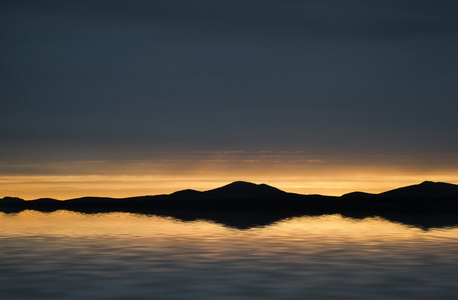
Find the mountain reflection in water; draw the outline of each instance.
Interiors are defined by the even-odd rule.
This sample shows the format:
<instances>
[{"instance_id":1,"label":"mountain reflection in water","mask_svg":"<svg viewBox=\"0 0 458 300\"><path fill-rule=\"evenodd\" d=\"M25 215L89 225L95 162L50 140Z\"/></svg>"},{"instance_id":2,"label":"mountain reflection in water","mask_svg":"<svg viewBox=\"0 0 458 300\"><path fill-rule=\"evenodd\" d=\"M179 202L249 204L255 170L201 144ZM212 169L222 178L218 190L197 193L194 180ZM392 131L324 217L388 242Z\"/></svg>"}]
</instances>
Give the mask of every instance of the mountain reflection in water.
<instances>
[{"instance_id":1,"label":"mountain reflection in water","mask_svg":"<svg viewBox=\"0 0 458 300\"><path fill-rule=\"evenodd\" d=\"M17 214L0 214L0 299L243 299L450 299L458 296L458 262L455 255L458 244L458 227L417 227L376 217L355 219L338 215L304 216L275 221L263 226L228 226L205 220L183 221L170 217L121 213L97 214L83 214L65 211L47 213L24 211Z\"/></svg>"}]
</instances>

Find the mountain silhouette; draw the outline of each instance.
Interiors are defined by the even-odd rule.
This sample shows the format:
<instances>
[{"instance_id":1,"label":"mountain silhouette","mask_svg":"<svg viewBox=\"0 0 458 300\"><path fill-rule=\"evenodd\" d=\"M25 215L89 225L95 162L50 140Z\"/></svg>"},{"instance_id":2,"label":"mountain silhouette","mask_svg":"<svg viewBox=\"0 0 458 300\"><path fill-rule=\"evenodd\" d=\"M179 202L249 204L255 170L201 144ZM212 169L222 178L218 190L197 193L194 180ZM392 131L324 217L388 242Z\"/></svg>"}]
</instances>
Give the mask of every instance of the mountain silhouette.
<instances>
[{"instance_id":1,"label":"mountain silhouette","mask_svg":"<svg viewBox=\"0 0 458 300\"><path fill-rule=\"evenodd\" d=\"M142 196L123 198L95 197L85 197L66 200L59 200L47 198L26 201L16 197L5 197L0 200L0 211L7 213L16 213L28 209L46 212L58 210L66 210L87 213L114 212L129 212L173 217L186 221L201 219L210 220L235 228L242 229L266 225L287 218L305 215L318 215L339 213L344 216L358 219L376 216L425 229L458 225L458 185L447 183L426 181L416 185L407 186L376 194L353 192L340 196L305 195L289 193L268 185L238 181L207 191L198 191L190 189L178 191L168 195Z\"/></svg>"},{"instance_id":2,"label":"mountain silhouette","mask_svg":"<svg viewBox=\"0 0 458 300\"><path fill-rule=\"evenodd\" d=\"M256 184L248 182L240 181L236 181L225 186L204 192L206 196L221 198L240 198L261 197L265 196L270 197L274 195L277 196L277 195L286 194L286 192L280 190L274 187L264 184Z\"/></svg>"},{"instance_id":3,"label":"mountain silhouette","mask_svg":"<svg viewBox=\"0 0 458 300\"><path fill-rule=\"evenodd\" d=\"M198 197L203 193L192 189L185 189L187 190L183 190L175 192L169 195L175 197L192 198Z\"/></svg>"},{"instance_id":4,"label":"mountain silhouette","mask_svg":"<svg viewBox=\"0 0 458 300\"><path fill-rule=\"evenodd\" d=\"M265 184L256 184L248 182L238 181L208 191L184 190L167 195L143 196L117 199L104 197L85 197L60 201L53 199L45 198L27 201L19 198L7 197L0 199L0 211L19 211L25 209L48 211L63 209L87 212L116 211L142 212L153 213L160 211L175 212L184 210L197 212L202 211L216 210L265 212L280 211L291 214L304 213L347 213L360 212L376 214L382 212L426 212L430 211L443 212L458 212L458 185L447 183L426 181L420 184L403 187L378 194L372 194L360 192L349 193L340 197L316 195L305 195L289 193Z\"/></svg>"},{"instance_id":5,"label":"mountain silhouette","mask_svg":"<svg viewBox=\"0 0 458 300\"><path fill-rule=\"evenodd\" d=\"M458 197L458 185L448 183L438 182L425 181L420 184L408 186L399 188L378 194L382 196L393 197L399 197L397 198L406 197L414 197L423 198L430 197L428 198L447 197Z\"/></svg>"},{"instance_id":6,"label":"mountain silhouette","mask_svg":"<svg viewBox=\"0 0 458 300\"><path fill-rule=\"evenodd\" d=\"M402 187L377 194L366 193L362 192L354 192L346 194L341 197L345 198L352 198L356 199L381 197L386 198L454 198L458 197L458 185L448 183L440 182L425 181L419 184Z\"/></svg>"}]
</instances>

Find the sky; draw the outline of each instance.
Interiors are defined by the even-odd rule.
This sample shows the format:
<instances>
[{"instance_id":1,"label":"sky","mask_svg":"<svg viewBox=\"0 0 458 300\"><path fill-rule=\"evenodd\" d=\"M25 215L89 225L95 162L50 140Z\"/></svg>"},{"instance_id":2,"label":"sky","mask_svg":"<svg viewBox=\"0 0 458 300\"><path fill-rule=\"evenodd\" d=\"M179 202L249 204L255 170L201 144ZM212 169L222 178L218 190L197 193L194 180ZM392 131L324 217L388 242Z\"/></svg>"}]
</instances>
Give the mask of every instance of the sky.
<instances>
[{"instance_id":1,"label":"sky","mask_svg":"<svg viewBox=\"0 0 458 300\"><path fill-rule=\"evenodd\" d=\"M458 183L458 32L458 2L454 0L263 0L132 0L128 1L104 0L35 1L3 0L0 4L0 195L27 198L51 197L62 199L91 195L119 197L166 193L186 188L205 190L238 180L269 184L290 192L337 195L357 190L378 192L427 180Z\"/></svg>"}]
</instances>

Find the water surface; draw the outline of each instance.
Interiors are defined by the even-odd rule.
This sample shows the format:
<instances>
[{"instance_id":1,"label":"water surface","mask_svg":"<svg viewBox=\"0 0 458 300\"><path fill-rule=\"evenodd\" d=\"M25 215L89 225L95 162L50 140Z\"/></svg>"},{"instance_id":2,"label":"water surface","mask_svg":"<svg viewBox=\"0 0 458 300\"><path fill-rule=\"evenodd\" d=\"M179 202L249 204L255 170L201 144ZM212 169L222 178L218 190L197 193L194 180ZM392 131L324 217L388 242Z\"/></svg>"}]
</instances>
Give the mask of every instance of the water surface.
<instances>
[{"instance_id":1,"label":"water surface","mask_svg":"<svg viewBox=\"0 0 458 300\"><path fill-rule=\"evenodd\" d=\"M270 225L242 230L203 220L186 222L171 218L125 213L96 214L90 215L64 211L49 213L26 211L16 214L0 214L0 299L242 299L454 299L458 297L458 227L422 229L388 221L381 218L369 218L357 220L336 215L314 217L306 216L283 220Z\"/></svg>"}]
</instances>

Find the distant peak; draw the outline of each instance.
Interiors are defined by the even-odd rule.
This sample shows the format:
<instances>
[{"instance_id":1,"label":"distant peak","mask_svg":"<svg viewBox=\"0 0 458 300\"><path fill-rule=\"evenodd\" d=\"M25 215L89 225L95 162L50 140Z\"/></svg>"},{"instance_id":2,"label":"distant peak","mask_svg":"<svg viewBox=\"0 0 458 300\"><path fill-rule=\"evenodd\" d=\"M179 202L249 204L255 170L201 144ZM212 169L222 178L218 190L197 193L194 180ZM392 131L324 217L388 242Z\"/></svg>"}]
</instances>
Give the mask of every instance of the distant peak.
<instances>
[{"instance_id":1,"label":"distant peak","mask_svg":"<svg viewBox=\"0 0 458 300\"><path fill-rule=\"evenodd\" d=\"M6 197L4 197L1 199L0 200L11 201L11 200L18 201L16 200L23 201L23 199L16 197L4 196Z\"/></svg>"},{"instance_id":2,"label":"distant peak","mask_svg":"<svg viewBox=\"0 0 458 300\"><path fill-rule=\"evenodd\" d=\"M199 192L193 189L185 189L183 190L182 190L174 192L174 193L187 192Z\"/></svg>"},{"instance_id":3,"label":"distant peak","mask_svg":"<svg viewBox=\"0 0 458 300\"><path fill-rule=\"evenodd\" d=\"M284 193L284 192L274 187L264 184L258 184L242 181L236 181L221 187L208 191L206 193L230 196L238 195L241 196L269 195L273 194Z\"/></svg>"},{"instance_id":4,"label":"distant peak","mask_svg":"<svg viewBox=\"0 0 458 300\"><path fill-rule=\"evenodd\" d=\"M236 181L222 187L220 188L228 188L226 187L235 188L246 188L259 189L257 190L261 189L280 190L274 187L263 183L259 184L243 181Z\"/></svg>"},{"instance_id":5,"label":"distant peak","mask_svg":"<svg viewBox=\"0 0 458 300\"><path fill-rule=\"evenodd\" d=\"M425 181L421 183L414 185L399 188L385 192L380 194L392 197L456 197L458 194L458 185L448 183L440 182Z\"/></svg>"},{"instance_id":6,"label":"distant peak","mask_svg":"<svg viewBox=\"0 0 458 300\"><path fill-rule=\"evenodd\" d=\"M243 181L237 181L233 182L222 187L237 186L258 186L257 184L249 182Z\"/></svg>"},{"instance_id":7,"label":"distant peak","mask_svg":"<svg viewBox=\"0 0 458 300\"><path fill-rule=\"evenodd\" d=\"M427 185L436 184L436 182L430 181L425 181L420 184L421 185Z\"/></svg>"},{"instance_id":8,"label":"distant peak","mask_svg":"<svg viewBox=\"0 0 458 300\"><path fill-rule=\"evenodd\" d=\"M453 184L442 182L425 181L421 183L420 186L442 186L449 185L447 186L453 185Z\"/></svg>"},{"instance_id":9,"label":"distant peak","mask_svg":"<svg viewBox=\"0 0 458 300\"><path fill-rule=\"evenodd\" d=\"M186 196L193 195L201 193L201 192L191 189L187 189L183 190L177 191L169 195L182 196Z\"/></svg>"}]
</instances>

